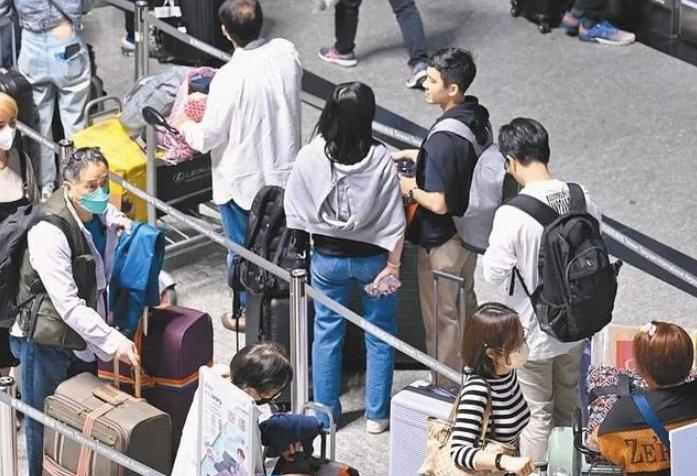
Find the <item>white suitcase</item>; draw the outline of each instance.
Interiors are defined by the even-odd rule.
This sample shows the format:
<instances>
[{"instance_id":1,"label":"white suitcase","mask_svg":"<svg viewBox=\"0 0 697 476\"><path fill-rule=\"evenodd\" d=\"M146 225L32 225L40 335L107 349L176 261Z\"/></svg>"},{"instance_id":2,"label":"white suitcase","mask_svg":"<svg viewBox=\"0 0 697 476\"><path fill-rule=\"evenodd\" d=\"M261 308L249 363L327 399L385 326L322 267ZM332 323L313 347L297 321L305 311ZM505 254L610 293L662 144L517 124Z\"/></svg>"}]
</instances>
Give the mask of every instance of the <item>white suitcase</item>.
<instances>
[{"instance_id":1,"label":"white suitcase","mask_svg":"<svg viewBox=\"0 0 697 476\"><path fill-rule=\"evenodd\" d=\"M406 387L392 398L390 420L390 453L389 476L417 476L419 469L424 462L427 442L427 419L433 416L447 421L454 401L454 397L438 387L433 386L424 381L417 381Z\"/></svg>"}]
</instances>

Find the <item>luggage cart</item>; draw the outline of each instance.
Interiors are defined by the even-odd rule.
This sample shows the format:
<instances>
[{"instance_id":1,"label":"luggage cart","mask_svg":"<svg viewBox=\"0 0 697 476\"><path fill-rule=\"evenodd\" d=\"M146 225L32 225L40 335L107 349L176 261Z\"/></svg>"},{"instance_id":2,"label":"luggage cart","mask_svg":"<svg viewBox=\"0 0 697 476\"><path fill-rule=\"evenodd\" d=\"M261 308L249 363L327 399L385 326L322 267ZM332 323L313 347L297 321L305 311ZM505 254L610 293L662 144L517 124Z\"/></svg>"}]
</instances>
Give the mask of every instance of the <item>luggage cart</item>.
<instances>
[{"instance_id":1,"label":"luggage cart","mask_svg":"<svg viewBox=\"0 0 697 476\"><path fill-rule=\"evenodd\" d=\"M594 476L615 475L620 476L624 474L622 468L615 466L603 459L600 453L589 448L585 442L587 441L590 436L586 428L582 427L582 414L580 408L576 408L572 415L573 452L572 465L572 476Z\"/></svg>"}]
</instances>

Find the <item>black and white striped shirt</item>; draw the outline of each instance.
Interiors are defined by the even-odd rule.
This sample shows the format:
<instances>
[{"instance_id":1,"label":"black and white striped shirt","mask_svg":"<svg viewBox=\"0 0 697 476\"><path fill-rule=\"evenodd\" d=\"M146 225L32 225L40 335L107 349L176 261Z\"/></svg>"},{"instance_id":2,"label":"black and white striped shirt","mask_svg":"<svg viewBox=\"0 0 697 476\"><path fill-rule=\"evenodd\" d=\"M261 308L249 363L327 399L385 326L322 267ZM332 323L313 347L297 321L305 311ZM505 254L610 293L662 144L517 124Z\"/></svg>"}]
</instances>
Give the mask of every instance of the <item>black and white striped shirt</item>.
<instances>
[{"instance_id":1,"label":"black and white striped shirt","mask_svg":"<svg viewBox=\"0 0 697 476\"><path fill-rule=\"evenodd\" d=\"M483 417L487 402L488 390L482 377L472 375L466 380L460 394L460 401L453 430L452 442L450 452L453 460L457 466L470 470L476 470L474 463L476 455L481 450L477 448L483 424ZM498 442L509 443L514 442L530 420L530 412L519 385L515 370L502 377L487 380L491 388L492 396L492 413L490 418L487 437Z\"/></svg>"}]
</instances>

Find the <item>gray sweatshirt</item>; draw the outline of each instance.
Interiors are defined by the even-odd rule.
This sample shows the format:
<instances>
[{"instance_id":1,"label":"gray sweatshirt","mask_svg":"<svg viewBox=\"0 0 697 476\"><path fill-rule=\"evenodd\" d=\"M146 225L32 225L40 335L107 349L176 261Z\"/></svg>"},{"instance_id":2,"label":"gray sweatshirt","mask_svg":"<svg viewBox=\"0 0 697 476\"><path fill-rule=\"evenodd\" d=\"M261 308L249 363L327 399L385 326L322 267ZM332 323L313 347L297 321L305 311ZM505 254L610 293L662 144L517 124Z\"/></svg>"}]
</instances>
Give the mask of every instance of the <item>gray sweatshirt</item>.
<instances>
[{"instance_id":1,"label":"gray sweatshirt","mask_svg":"<svg viewBox=\"0 0 697 476\"><path fill-rule=\"evenodd\" d=\"M363 160L354 165L332 164L324 152L325 142L321 136L317 136L299 152L285 190L285 212L288 227L305 231L311 234L317 234L372 244L392 251L404 233L406 222L397 173L389 152L382 144L373 146Z\"/></svg>"}]
</instances>

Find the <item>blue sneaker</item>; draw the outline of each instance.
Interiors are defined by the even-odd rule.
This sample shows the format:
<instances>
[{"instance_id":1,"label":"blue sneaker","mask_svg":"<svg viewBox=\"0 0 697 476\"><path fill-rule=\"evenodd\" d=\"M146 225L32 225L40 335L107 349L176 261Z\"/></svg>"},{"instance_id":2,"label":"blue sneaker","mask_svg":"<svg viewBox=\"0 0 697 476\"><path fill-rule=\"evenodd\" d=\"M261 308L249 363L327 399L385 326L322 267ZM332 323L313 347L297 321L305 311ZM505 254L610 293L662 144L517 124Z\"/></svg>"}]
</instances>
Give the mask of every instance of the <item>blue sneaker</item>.
<instances>
[{"instance_id":1,"label":"blue sneaker","mask_svg":"<svg viewBox=\"0 0 697 476\"><path fill-rule=\"evenodd\" d=\"M579 28L579 40L590 42L595 42L608 45L623 46L633 43L636 39L635 34L619 29L607 21L603 21L593 24L583 21Z\"/></svg>"},{"instance_id":2,"label":"blue sneaker","mask_svg":"<svg viewBox=\"0 0 697 476\"><path fill-rule=\"evenodd\" d=\"M567 35L572 36L577 36L582 19L574 15L572 11L568 11L564 14L560 27L565 31Z\"/></svg>"}]
</instances>

